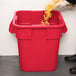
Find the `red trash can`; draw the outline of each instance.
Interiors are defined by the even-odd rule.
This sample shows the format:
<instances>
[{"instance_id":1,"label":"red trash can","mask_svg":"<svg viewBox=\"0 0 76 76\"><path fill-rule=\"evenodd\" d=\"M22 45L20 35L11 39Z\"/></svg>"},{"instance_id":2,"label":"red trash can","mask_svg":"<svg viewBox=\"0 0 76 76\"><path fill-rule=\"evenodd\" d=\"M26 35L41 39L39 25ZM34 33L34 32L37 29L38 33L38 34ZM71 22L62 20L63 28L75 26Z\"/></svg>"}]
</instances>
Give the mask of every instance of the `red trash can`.
<instances>
[{"instance_id":1,"label":"red trash can","mask_svg":"<svg viewBox=\"0 0 76 76\"><path fill-rule=\"evenodd\" d=\"M62 33L65 33L67 30L67 28L63 19L59 11L52 11L53 15L52 16L49 20L50 25L49 26L45 25L47 26L41 26L40 23L43 18L44 11L17 11L14 16L9 28L9 32L11 33L15 33L17 40L18 44L19 56L20 69L23 71L54 71L56 69L57 65L57 61L59 46L61 36L62 38Z\"/></svg>"}]
</instances>

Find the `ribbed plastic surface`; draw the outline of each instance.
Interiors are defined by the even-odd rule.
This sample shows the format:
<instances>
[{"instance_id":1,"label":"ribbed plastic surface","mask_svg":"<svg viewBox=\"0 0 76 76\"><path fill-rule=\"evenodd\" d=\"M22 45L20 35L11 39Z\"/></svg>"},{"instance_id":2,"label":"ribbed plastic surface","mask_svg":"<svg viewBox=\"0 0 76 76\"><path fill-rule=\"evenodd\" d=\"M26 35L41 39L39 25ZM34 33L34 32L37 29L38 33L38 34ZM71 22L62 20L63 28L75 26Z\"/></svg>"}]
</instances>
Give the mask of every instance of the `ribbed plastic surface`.
<instances>
[{"instance_id":1,"label":"ribbed plastic surface","mask_svg":"<svg viewBox=\"0 0 76 76\"><path fill-rule=\"evenodd\" d=\"M48 26L41 26L40 23L43 18L43 15L44 11L17 11L15 14L13 19L10 25L9 29L10 33L15 33L18 43L19 55L19 57L20 67L22 71L54 71L56 69L57 65L57 61L59 46L60 38L62 37L62 33L65 33L67 30L66 26L62 17L60 13L61 12L56 11L52 11L53 15L52 16L49 20L50 25Z\"/></svg>"}]
</instances>

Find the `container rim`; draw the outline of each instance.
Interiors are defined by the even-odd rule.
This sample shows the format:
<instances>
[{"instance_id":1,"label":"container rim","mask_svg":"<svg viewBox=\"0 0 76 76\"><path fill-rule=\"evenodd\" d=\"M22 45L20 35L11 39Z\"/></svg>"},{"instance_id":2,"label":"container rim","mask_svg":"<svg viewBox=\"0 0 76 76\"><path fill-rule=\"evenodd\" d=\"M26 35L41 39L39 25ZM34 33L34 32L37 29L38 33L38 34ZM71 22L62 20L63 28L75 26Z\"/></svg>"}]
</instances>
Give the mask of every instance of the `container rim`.
<instances>
[{"instance_id":1,"label":"container rim","mask_svg":"<svg viewBox=\"0 0 76 76\"><path fill-rule=\"evenodd\" d=\"M30 12L35 11L41 12L39 11L45 11L43 10L18 10L20 11L16 11L14 15L13 24L16 28L63 28L65 24L61 14L59 11L55 10L52 11L56 11L56 12L60 14L58 15L60 15L62 19L62 23L59 25L51 25L47 26L49 25L43 25L45 26L38 24L32 25L32 23L30 27L30 25L26 26L28 25L24 26L26 25L18 25L14 22L17 20L16 12L17 13L21 11L32 11ZM35 27L35 25L36 25L36 26Z\"/></svg>"}]
</instances>

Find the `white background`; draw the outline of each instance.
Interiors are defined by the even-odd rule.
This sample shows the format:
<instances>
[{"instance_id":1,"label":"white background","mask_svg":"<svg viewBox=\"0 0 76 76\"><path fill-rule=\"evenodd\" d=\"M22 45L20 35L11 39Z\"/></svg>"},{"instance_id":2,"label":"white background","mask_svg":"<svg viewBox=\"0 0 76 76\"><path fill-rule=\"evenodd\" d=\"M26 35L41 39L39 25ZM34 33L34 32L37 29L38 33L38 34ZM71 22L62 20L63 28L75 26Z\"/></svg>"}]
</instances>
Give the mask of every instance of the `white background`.
<instances>
[{"instance_id":1,"label":"white background","mask_svg":"<svg viewBox=\"0 0 76 76\"><path fill-rule=\"evenodd\" d=\"M15 35L11 35L8 30L9 29L9 25L13 17L14 12L18 10L43 10L45 6L50 0L0 0L0 55L18 55L18 52L17 41L15 37ZM70 55L76 53L76 9L75 7L73 8L68 8L67 10L65 7L63 11L61 8L61 12L63 16L63 17L68 28L68 31L65 35L64 33L60 43L59 54L62 55L68 54Z\"/></svg>"}]
</instances>

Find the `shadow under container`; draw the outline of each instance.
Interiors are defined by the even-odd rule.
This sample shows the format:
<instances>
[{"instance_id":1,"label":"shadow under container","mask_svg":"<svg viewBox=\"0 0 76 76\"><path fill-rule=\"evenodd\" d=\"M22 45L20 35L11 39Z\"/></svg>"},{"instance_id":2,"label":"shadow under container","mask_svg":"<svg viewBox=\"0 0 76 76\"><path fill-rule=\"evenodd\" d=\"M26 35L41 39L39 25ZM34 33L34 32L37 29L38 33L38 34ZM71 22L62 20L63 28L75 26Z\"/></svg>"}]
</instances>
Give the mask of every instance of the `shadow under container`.
<instances>
[{"instance_id":1,"label":"shadow under container","mask_svg":"<svg viewBox=\"0 0 76 76\"><path fill-rule=\"evenodd\" d=\"M15 33L18 43L19 57L20 69L23 71L54 71L56 69L57 65L57 61L59 46L61 36L62 38L62 33L65 33L67 30L67 28L63 19L59 11L52 11L52 16L49 20L50 25L49 26L47 25L40 25L41 21L43 18L44 11L17 11L14 16L10 25L9 30L10 33Z\"/></svg>"}]
</instances>

